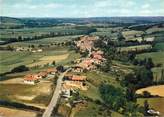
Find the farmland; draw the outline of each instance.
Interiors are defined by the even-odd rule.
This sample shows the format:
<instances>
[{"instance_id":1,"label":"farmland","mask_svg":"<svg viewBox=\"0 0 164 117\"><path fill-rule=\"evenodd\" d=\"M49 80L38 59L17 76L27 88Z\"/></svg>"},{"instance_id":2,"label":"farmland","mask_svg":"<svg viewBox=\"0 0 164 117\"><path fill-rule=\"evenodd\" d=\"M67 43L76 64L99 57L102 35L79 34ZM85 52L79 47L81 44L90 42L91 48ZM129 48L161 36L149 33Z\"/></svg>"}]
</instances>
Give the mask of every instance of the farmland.
<instances>
[{"instance_id":1,"label":"farmland","mask_svg":"<svg viewBox=\"0 0 164 117\"><path fill-rule=\"evenodd\" d=\"M27 111L23 110L14 109L2 107L0 107L0 116L13 117L22 117L26 115L26 117L36 117L36 113L34 112Z\"/></svg>"},{"instance_id":2,"label":"farmland","mask_svg":"<svg viewBox=\"0 0 164 117\"><path fill-rule=\"evenodd\" d=\"M137 103L143 106L145 100L148 100L149 105L150 103L150 108L152 108L159 111L161 114L162 117L164 114L164 98L139 98L137 101Z\"/></svg>"},{"instance_id":3,"label":"farmland","mask_svg":"<svg viewBox=\"0 0 164 117\"><path fill-rule=\"evenodd\" d=\"M151 92L149 93L152 95L157 95L163 97L164 97L164 91L163 93L164 87L164 85L160 85L156 86L153 86L145 88L140 89L136 91L137 94L141 94L145 91Z\"/></svg>"},{"instance_id":4,"label":"farmland","mask_svg":"<svg viewBox=\"0 0 164 117\"><path fill-rule=\"evenodd\" d=\"M0 65L1 73L7 72L11 70L13 68L20 65L26 65L30 67L36 66L39 65L45 65L49 63L52 63L52 61L56 61L56 63L59 63L64 61L66 63L71 61L72 59L72 57L79 57L79 55L72 51L70 51L66 48L62 47L55 47L54 49L53 47L51 51L46 50L42 52L38 53L24 52L18 52L4 51L0 51L0 54L4 56L2 56L0 57L1 63ZM67 59L67 62L63 60ZM68 56L70 55L75 55L73 56ZM66 58L70 57L69 58L69 59Z\"/></svg>"},{"instance_id":5,"label":"farmland","mask_svg":"<svg viewBox=\"0 0 164 117\"><path fill-rule=\"evenodd\" d=\"M122 52L135 51L149 50L153 47L152 46L147 44L148 45L143 45L133 46L123 47L117 49Z\"/></svg>"},{"instance_id":6,"label":"farmland","mask_svg":"<svg viewBox=\"0 0 164 117\"><path fill-rule=\"evenodd\" d=\"M163 90L162 79L164 62L163 33L163 24L152 24L148 21L148 25L144 26L134 22L140 22L137 20L131 20L132 23L128 22L129 18L124 21L127 23L120 23L120 17L119 23L115 23L116 21L108 22L112 19L105 18L101 21L99 18L95 19L89 18L83 19L36 19L31 18L29 19L23 18L25 19L13 19L14 21L10 23L5 22L2 27L0 41L4 41L7 43L1 43L0 48L0 73L2 77L2 81L0 78L0 99L10 102L15 102L28 105L42 109L46 109L50 101L57 83L58 86L57 78L64 73L63 72L69 68L71 69L70 74L81 77L83 76L87 78L81 81L78 77L77 80L68 79L64 77L62 81L64 85L65 80L71 81L72 84L78 82L76 85L68 87L68 89L61 89L61 96L54 111L58 111L59 115L75 117L89 117L96 116L100 117L109 116L115 117L130 116L144 116L143 104L145 99L147 99L151 107L162 113L163 106L158 107L159 103L163 103L163 98L158 97L150 98L143 98L143 95L136 95L142 97L136 97L135 92L137 88L137 93L141 94L144 89L154 95L164 96ZM52 68L57 71L53 74L53 78L45 77L38 80L40 81L31 85L25 84L24 75L36 74L42 71L47 71L48 68ZM28 71L9 72L22 65L28 68ZM16 110L10 112L2 107L7 112L5 113L13 115L18 112ZM77 65L80 70L80 71L73 70ZM93 41L91 37L95 37L96 36L100 36ZM83 67L78 66L85 60ZM30 80L26 82L34 82L29 75ZM82 51L78 48L85 48L87 50ZM88 87L84 90L80 87ZM31 116L37 116L33 112ZM80 46L76 43L80 41ZM156 85L158 86L148 87L152 85ZM138 102L141 106L136 106ZM25 112L20 111L20 115ZM145 87L143 90L139 88ZM95 55L99 52L101 54ZM52 76L50 72L49 76ZM73 88L77 86L79 88Z\"/></svg>"},{"instance_id":7,"label":"farmland","mask_svg":"<svg viewBox=\"0 0 164 117\"><path fill-rule=\"evenodd\" d=\"M154 63L157 64L159 63L164 64L164 52L149 52L151 53L146 53L137 55L138 58L142 59L146 58L151 57Z\"/></svg>"},{"instance_id":8,"label":"farmland","mask_svg":"<svg viewBox=\"0 0 164 117\"><path fill-rule=\"evenodd\" d=\"M37 108L37 106L41 108L46 108L44 107L48 104L51 97L52 89L52 83L49 82L45 83L40 83L40 84L36 86L24 85L23 82L23 78L20 78L20 83L21 83L20 85L17 79L17 82L10 83L5 81L3 82L1 82L0 87L0 92L1 92L0 96L1 100L14 101L21 103L23 103L31 105L35 105ZM40 101L39 97L40 99L43 96L47 99Z\"/></svg>"}]
</instances>

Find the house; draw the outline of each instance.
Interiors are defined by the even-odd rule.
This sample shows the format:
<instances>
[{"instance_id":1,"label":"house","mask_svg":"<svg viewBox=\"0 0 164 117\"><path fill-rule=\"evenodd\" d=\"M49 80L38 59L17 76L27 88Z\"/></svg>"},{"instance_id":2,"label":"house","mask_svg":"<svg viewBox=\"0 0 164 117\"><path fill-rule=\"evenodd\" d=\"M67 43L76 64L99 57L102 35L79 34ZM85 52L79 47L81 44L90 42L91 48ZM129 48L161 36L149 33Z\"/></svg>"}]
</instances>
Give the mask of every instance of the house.
<instances>
[{"instance_id":1,"label":"house","mask_svg":"<svg viewBox=\"0 0 164 117\"><path fill-rule=\"evenodd\" d=\"M95 60L91 58L88 58L84 59L79 63L74 66L73 69L74 72L83 72L85 70L93 70L97 67L94 65L95 61Z\"/></svg>"},{"instance_id":2,"label":"house","mask_svg":"<svg viewBox=\"0 0 164 117\"><path fill-rule=\"evenodd\" d=\"M37 52L42 52L43 50L42 49L38 49Z\"/></svg>"},{"instance_id":3,"label":"house","mask_svg":"<svg viewBox=\"0 0 164 117\"><path fill-rule=\"evenodd\" d=\"M25 84L29 84L34 85L39 82L39 78L34 75L26 75L24 78L24 82Z\"/></svg>"},{"instance_id":4,"label":"house","mask_svg":"<svg viewBox=\"0 0 164 117\"><path fill-rule=\"evenodd\" d=\"M74 66L72 70L74 72L83 72L83 68L77 65L78 66Z\"/></svg>"},{"instance_id":5,"label":"house","mask_svg":"<svg viewBox=\"0 0 164 117\"><path fill-rule=\"evenodd\" d=\"M45 71L41 71L43 72L39 72L38 75L39 76L42 78L43 78L47 77L48 73Z\"/></svg>"},{"instance_id":6,"label":"house","mask_svg":"<svg viewBox=\"0 0 164 117\"><path fill-rule=\"evenodd\" d=\"M87 90L87 86L85 85L86 77L87 76L83 76L68 74L66 74L64 78L63 87L63 88L68 89L72 89L70 90L76 89Z\"/></svg>"},{"instance_id":7,"label":"house","mask_svg":"<svg viewBox=\"0 0 164 117\"><path fill-rule=\"evenodd\" d=\"M54 76L57 72L57 69L55 68L49 68L45 71L49 74L54 74Z\"/></svg>"},{"instance_id":8,"label":"house","mask_svg":"<svg viewBox=\"0 0 164 117\"><path fill-rule=\"evenodd\" d=\"M62 91L62 96L66 98L70 98L72 93L72 90L70 89L63 88Z\"/></svg>"},{"instance_id":9,"label":"house","mask_svg":"<svg viewBox=\"0 0 164 117\"><path fill-rule=\"evenodd\" d=\"M103 57L104 52L103 54L103 51L93 51L91 54L91 58L101 60L105 59Z\"/></svg>"},{"instance_id":10,"label":"house","mask_svg":"<svg viewBox=\"0 0 164 117\"><path fill-rule=\"evenodd\" d=\"M63 87L66 87L70 89L76 89L87 90L88 88L85 84L84 82L77 81L65 80L63 83Z\"/></svg>"},{"instance_id":11,"label":"house","mask_svg":"<svg viewBox=\"0 0 164 117\"><path fill-rule=\"evenodd\" d=\"M76 81L85 81L86 80L86 76L73 75L73 76L69 78L69 80Z\"/></svg>"}]
</instances>

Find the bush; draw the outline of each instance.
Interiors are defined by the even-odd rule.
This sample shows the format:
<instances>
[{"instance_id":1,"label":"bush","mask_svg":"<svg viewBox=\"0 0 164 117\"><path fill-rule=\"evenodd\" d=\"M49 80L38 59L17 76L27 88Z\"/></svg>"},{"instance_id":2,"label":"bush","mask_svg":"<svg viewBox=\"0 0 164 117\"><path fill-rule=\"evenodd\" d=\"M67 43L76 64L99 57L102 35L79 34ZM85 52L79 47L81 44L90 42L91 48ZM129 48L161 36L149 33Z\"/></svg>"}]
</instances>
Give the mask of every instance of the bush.
<instances>
[{"instance_id":1,"label":"bush","mask_svg":"<svg viewBox=\"0 0 164 117\"><path fill-rule=\"evenodd\" d=\"M24 65L20 65L20 66L14 68L10 71L13 73L26 71L29 71L29 68Z\"/></svg>"}]
</instances>

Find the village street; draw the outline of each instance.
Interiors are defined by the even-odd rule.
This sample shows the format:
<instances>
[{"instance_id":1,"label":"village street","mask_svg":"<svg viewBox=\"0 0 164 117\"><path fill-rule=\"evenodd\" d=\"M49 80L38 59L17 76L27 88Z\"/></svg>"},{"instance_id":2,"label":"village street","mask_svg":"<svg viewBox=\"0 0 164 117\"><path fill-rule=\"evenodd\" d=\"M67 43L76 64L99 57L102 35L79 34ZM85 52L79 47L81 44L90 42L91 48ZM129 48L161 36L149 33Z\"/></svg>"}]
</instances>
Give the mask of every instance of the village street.
<instances>
[{"instance_id":1,"label":"village street","mask_svg":"<svg viewBox=\"0 0 164 117\"><path fill-rule=\"evenodd\" d=\"M57 85L53 94L53 96L50 103L49 104L47 108L43 114L43 116L41 117L50 117L54 108L56 107L58 100L60 97L61 89L63 78L67 72L71 70L71 68L68 68L65 72L60 75L57 81Z\"/></svg>"}]
</instances>

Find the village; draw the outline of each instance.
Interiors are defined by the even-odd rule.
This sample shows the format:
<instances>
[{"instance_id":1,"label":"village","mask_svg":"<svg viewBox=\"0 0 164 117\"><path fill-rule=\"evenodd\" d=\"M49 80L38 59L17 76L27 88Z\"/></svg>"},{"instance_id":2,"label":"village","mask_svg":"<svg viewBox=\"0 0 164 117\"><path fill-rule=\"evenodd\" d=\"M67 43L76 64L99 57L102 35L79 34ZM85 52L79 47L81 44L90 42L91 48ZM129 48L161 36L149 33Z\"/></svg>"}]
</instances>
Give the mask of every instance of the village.
<instances>
[{"instance_id":1,"label":"village","mask_svg":"<svg viewBox=\"0 0 164 117\"><path fill-rule=\"evenodd\" d=\"M87 77L85 76L78 75L78 73L80 73L92 70L92 71L96 71L97 64L98 65L100 65L105 59L103 55L104 54L103 51L99 50L96 48L94 48L94 41L98 39L98 37L90 36L82 36L79 40L75 42L77 49L78 47L81 52L89 51L87 57L79 58L81 59L74 60L74 64L72 67L70 72L69 72L64 76L61 90L62 94L63 97L67 98L71 97L71 92L75 92L77 90L88 90L89 86L86 85ZM58 77L61 72L54 67L52 67L43 71L37 72L39 73L28 74L25 76L24 77L24 83L27 84L31 85L35 85L38 83L43 80L50 79Z\"/></svg>"}]
</instances>

